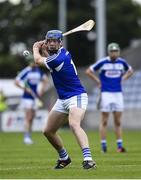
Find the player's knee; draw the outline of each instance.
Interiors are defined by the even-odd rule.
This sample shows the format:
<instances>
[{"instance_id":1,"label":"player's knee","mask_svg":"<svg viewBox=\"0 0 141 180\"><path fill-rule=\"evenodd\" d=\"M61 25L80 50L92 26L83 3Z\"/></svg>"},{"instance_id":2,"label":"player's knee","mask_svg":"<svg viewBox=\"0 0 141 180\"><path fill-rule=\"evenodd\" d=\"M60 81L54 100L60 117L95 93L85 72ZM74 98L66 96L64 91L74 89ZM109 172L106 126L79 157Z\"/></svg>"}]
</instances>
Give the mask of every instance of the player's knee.
<instances>
[{"instance_id":1,"label":"player's knee","mask_svg":"<svg viewBox=\"0 0 141 180\"><path fill-rule=\"evenodd\" d=\"M107 126L107 121L102 121L101 124L104 128L105 127Z\"/></svg>"},{"instance_id":2,"label":"player's knee","mask_svg":"<svg viewBox=\"0 0 141 180\"><path fill-rule=\"evenodd\" d=\"M51 131L47 128L45 128L45 130L44 128L42 132L44 135L45 136L47 137L51 135Z\"/></svg>"},{"instance_id":3,"label":"player's knee","mask_svg":"<svg viewBox=\"0 0 141 180\"><path fill-rule=\"evenodd\" d=\"M115 126L120 127L121 126L121 122L119 121L115 121Z\"/></svg>"},{"instance_id":4,"label":"player's knee","mask_svg":"<svg viewBox=\"0 0 141 180\"><path fill-rule=\"evenodd\" d=\"M69 125L70 127L73 131L78 129L80 126L78 123L74 122L69 122Z\"/></svg>"}]
</instances>

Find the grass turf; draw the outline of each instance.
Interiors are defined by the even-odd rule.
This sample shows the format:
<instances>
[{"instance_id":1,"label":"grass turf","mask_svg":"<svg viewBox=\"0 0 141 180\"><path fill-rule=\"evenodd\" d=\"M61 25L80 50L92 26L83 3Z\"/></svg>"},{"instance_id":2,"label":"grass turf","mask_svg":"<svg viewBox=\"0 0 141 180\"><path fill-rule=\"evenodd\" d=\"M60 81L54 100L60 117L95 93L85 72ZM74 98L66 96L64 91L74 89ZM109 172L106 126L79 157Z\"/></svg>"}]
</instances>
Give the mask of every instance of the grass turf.
<instances>
[{"instance_id":1,"label":"grass turf","mask_svg":"<svg viewBox=\"0 0 141 180\"><path fill-rule=\"evenodd\" d=\"M72 160L72 164L62 170L54 170L53 168L58 157L56 151L52 147L46 140L41 133L33 133L33 139L35 142L33 145L27 146L22 143L23 137L22 133L0 133L0 180L5 178L10 179L22 179L20 178L29 179L92 179L107 179L111 178L118 179L130 179L141 178L141 142L140 144L141 136L141 131L124 131L124 144L127 149L128 153L116 153L116 145L115 136L113 131L109 131L107 135L108 147L108 152L105 154L101 153L99 135L97 131L88 131L87 133L89 138L92 154L94 159L97 163L97 170L83 170L81 165L83 160L81 151L71 131L67 130L61 130L59 133L64 141L65 146Z\"/></svg>"}]
</instances>

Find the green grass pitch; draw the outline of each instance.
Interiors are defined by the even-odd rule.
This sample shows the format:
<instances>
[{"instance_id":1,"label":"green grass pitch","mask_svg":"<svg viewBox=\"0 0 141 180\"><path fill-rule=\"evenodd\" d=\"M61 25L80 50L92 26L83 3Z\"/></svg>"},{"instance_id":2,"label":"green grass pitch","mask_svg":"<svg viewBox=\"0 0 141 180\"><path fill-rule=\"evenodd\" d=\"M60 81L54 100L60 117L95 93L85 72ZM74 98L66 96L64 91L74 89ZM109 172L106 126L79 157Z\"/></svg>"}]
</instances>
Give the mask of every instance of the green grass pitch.
<instances>
[{"instance_id":1,"label":"green grass pitch","mask_svg":"<svg viewBox=\"0 0 141 180\"><path fill-rule=\"evenodd\" d=\"M128 153L116 153L116 145L115 136L113 131L109 131L107 135L108 147L108 152L105 154L101 153L100 147L100 143L99 135L98 131L87 131L90 143L93 158L97 163L97 169L83 170L81 165L83 160L80 148L77 144L75 138L70 130L60 130L59 133L63 139L66 148L69 154L72 159L72 164L62 170L54 170L53 168L58 157L57 153L47 141L41 133L33 133L33 139L35 142L33 145L27 146L23 144L23 133L0 133L0 179L23 179L62 179L107 179L111 178L118 179L132 179L141 178L141 131L124 131L123 138L125 147L127 148Z\"/></svg>"}]
</instances>

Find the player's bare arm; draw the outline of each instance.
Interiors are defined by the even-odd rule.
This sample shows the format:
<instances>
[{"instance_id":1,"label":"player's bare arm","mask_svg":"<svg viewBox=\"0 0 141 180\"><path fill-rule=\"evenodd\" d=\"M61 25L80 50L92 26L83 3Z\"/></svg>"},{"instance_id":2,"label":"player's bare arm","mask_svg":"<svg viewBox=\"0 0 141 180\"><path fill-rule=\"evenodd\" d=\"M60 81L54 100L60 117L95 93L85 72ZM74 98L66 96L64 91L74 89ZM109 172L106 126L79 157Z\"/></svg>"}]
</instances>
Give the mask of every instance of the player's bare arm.
<instances>
[{"instance_id":1,"label":"player's bare arm","mask_svg":"<svg viewBox=\"0 0 141 180\"><path fill-rule=\"evenodd\" d=\"M101 83L99 79L90 68L88 68L85 73L93 80L94 80L99 88L101 87Z\"/></svg>"},{"instance_id":2,"label":"player's bare arm","mask_svg":"<svg viewBox=\"0 0 141 180\"><path fill-rule=\"evenodd\" d=\"M39 65L43 65L44 63L45 56L44 58L40 53L40 49L41 51L43 44L44 46L44 41L38 41L34 43L33 48L33 54L35 63Z\"/></svg>"},{"instance_id":3,"label":"player's bare arm","mask_svg":"<svg viewBox=\"0 0 141 180\"><path fill-rule=\"evenodd\" d=\"M15 85L24 91L25 91L30 94L32 95L33 93L31 89L32 88L27 87L19 82L18 80L15 80Z\"/></svg>"},{"instance_id":4,"label":"player's bare arm","mask_svg":"<svg viewBox=\"0 0 141 180\"><path fill-rule=\"evenodd\" d=\"M23 90L25 90L25 86L21 85L18 80L14 80L16 81L14 82L16 86Z\"/></svg>"},{"instance_id":5,"label":"player's bare arm","mask_svg":"<svg viewBox=\"0 0 141 180\"><path fill-rule=\"evenodd\" d=\"M122 80L123 81L124 81L131 77L133 74L133 69L130 69L123 75Z\"/></svg>"}]
</instances>

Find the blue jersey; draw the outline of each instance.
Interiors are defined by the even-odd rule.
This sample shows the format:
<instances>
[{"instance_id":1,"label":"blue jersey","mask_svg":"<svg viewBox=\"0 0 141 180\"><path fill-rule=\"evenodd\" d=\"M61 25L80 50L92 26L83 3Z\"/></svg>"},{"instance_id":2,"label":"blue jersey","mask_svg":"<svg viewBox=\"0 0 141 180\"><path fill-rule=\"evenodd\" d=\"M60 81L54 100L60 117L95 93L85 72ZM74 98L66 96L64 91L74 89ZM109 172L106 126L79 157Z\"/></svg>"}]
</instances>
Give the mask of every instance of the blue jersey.
<instances>
[{"instance_id":1,"label":"blue jersey","mask_svg":"<svg viewBox=\"0 0 141 180\"><path fill-rule=\"evenodd\" d=\"M66 99L79 94L84 93L86 92L81 84L81 83L78 77L76 69L71 57L70 53L67 51L62 47L61 47L56 54L49 56L44 60L44 62L46 66L50 71L53 79L53 81L59 97L61 99Z\"/></svg>"},{"instance_id":2,"label":"blue jersey","mask_svg":"<svg viewBox=\"0 0 141 180\"><path fill-rule=\"evenodd\" d=\"M47 75L43 74L43 72L37 67L31 67L29 66L25 68L17 75L16 80L23 82L25 86L26 86L32 89L37 96L37 88L39 84L41 81L42 80L47 77L45 76ZM28 92L24 91L23 96L23 98L32 99L34 99L34 97L30 94Z\"/></svg>"},{"instance_id":3,"label":"blue jersey","mask_svg":"<svg viewBox=\"0 0 141 180\"><path fill-rule=\"evenodd\" d=\"M131 69L131 67L126 61L126 60L120 57L113 61L109 58L111 57L106 57L101 59L94 64L90 66L90 68L93 72L95 71L99 71L99 76L101 83L101 91L104 92L120 92L122 91L121 82L122 77L124 73L130 69Z\"/></svg>"}]
</instances>

